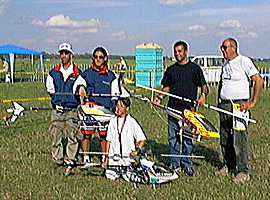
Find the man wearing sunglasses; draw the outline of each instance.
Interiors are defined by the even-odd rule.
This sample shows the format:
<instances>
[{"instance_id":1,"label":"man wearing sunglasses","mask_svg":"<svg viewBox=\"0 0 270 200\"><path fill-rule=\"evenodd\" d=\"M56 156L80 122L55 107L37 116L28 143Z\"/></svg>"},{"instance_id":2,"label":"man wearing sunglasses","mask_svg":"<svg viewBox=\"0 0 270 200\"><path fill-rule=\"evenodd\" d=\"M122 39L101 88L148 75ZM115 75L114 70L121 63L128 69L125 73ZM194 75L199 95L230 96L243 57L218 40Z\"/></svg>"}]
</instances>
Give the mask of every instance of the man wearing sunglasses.
<instances>
[{"instance_id":1,"label":"man wearing sunglasses","mask_svg":"<svg viewBox=\"0 0 270 200\"><path fill-rule=\"evenodd\" d=\"M109 70L108 65L108 53L104 47L96 47L93 52L92 62L89 68L84 71L79 77L75 84L73 92L78 91L81 97L86 97L89 101L113 111L116 105L116 100L114 96L120 93L119 88L119 82L116 76L113 72ZM84 152L88 152L90 148L90 144L92 135L98 132L100 137L101 151L105 153L106 147L106 143L107 127L108 123L104 124L104 128L93 128L93 130L89 130L83 133L84 138L81 143L81 147ZM90 159L88 155L84 155L83 158L84 166L81 168L86 168L90 166ZM97 94L97 96L93 96L92 94Z\"/></svg>"},{"instance_id":2,"label":"man wearing sunglasses","mask_svg":"<svg viewBox=\"0 0 270 200\"><path fill-rule=\"evenodd\" d=\"M222 43L220 49L225 59L225 62L222 69L221 79L219 85L219 107L229 111L235 111L234 107L238 104L239 111L247 114L250 109L254 108L258 101L262 90L263 82L259 72L255 66L251 59L238 53L238 44L235 38L227 38ZM231 173L235 173L236 176L233 178L233 182L237 184L245 183L250 180L249 169L250 168L248 163L249 159L249 151L247 136L248 136L247 127L247 123L226 114L220 113L220 143L222 151L224 165L220 170L216 172L216 175L227 176ZM253 90L252 97L250 94L250 81L253 81Z\"/></svg>"},{"instance_id":3,"label":"man wearing sunglasses","mask_svg":"<svg viewBox=\"0 0 270 200\"><path fill-rule=\"evenodd\" d=\"M47 78L46 83L47 90L51 97L51 103L53 109L51 115L51 123L49 128L49 132L52 137L52 155L53 159L56 164L65 166L65 170L64 175L66 176L70 175L74 166L78 149L79 144L78 140L78 128L77 123L73 122L77 117L76 110L79 103L78 99L73 95L69 95L73 93L73 86L75 82L79 75L79 70L76 64L72 60L73 56L73 52L71 44L67 43L63 43L59 45L58 51L60 55L61 63L57 64L53 68L49 73ZM68 143L64 146L63 142L64 138Z\"/></svg>"}]
</instances>

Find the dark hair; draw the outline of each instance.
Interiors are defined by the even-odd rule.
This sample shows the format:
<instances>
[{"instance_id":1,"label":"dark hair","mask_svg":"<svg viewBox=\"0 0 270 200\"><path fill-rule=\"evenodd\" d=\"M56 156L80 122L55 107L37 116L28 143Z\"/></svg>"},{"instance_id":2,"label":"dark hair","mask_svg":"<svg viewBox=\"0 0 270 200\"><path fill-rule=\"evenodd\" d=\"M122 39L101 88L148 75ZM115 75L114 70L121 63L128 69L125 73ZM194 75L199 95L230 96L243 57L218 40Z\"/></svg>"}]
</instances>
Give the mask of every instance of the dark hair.
<instances>
[{"instance_id":1,"label":"dark hair","mask_svg":"<svg viewBox=\"0 0 270 200\"><path fill-rule=\"evenodd\" d=\"M107 67L108 63L107 65L108 59L108 55L107 50L103 47L98 47L94 49L92 55L94 58L95 53L99 51L104 55L105 58L106 56L106 59L104 59L104 62ZM94 63L94 59L92 59L93 64Z\"/></svg>"},{"instance_id":2,"label":"dark hair","mask_svg":"<svg viewBox=\"0 0 270 200\"><path fill-rule=\"evenodd\" d=\"M181 41L176 42L173 47L174 50L177 46L183 46L186 52L187 50L188 52L188 44L186 42L179 40Z\"/></svg>"},{"instance_id":3,"label":"dark hair","mask_svg":"<svg viewBox=\"0 0 270 200\"><path fill-rule=\"evenodd\" d=\"M121 101L124 105L124 106L128 108L129 106L130 108L131 103L130 98L126 97L119 97L117 101Z\"/></svg>"}]
</instances>

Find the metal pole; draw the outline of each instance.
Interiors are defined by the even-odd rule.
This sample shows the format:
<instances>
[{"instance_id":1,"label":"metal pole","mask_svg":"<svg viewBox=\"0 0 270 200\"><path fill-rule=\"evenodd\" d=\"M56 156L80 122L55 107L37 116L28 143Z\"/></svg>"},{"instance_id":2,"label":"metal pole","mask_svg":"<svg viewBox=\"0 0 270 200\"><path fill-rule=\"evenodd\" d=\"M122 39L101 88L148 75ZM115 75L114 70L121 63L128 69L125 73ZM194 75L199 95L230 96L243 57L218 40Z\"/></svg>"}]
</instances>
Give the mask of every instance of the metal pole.
<instances>
[{"instance_id":1,"label":"metal pole","mask_svg":"<svg viewBox=\"0 0 270 200\"><path fill-rule=\"evenodd\" d=\"M242 116L226 110L218 108L209 104L204 104L204 107L214 110L218 112L222 112L222 113L230 115L238 118L243 119L249 122L256 123L256 120L248 118ZM141 85L137 85L137 86L148 90L152 90L152 91L166 95L171 97L176 98L180 100L196 104L198 102L182 97L180 97L176 95L161 91L162 90L159 90L151 88Z\"/></svg>"}]
</instances>

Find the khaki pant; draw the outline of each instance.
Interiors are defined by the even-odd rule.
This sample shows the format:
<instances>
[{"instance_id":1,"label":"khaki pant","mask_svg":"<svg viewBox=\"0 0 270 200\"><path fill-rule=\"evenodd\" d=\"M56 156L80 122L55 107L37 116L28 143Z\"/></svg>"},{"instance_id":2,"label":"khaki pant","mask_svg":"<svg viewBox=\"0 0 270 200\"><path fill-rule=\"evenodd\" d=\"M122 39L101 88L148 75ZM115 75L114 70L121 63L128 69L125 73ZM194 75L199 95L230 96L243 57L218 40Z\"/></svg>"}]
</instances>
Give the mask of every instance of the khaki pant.
<instances>
[{"instance_id":1,"label":"khaki pant","mask_svg":"<svg viewBox=\"0 0 270 200\"><path fill-rule=\"evenodd\" d=\"M51 136L52 140L52 157L54 161L58 164L63 164L64 159L67 159L71 161L76 161L76 156L78 151L79 141L79 135L80 137L79 129L77 121L77 113L75 112L68 112L62 113L58 112L54 109L51 114L51 123L48 131Z\"/></svg>"}]
</instances>

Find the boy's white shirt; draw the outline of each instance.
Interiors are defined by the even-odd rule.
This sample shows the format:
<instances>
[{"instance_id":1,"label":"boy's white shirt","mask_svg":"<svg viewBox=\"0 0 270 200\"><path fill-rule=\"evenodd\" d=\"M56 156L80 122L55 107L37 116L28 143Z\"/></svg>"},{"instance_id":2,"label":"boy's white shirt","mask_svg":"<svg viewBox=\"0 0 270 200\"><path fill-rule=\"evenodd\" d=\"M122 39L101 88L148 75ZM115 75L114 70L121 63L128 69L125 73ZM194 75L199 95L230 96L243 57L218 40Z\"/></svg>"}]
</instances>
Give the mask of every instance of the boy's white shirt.
<instances>
[{"instance_id":1,"label":"boy's white shirt","mask_svg":"<svg viewBox=\"0 0 270 200\"><path fill-rule=\"evenodd\" d=\"M122 153L123 156L129 156L131 152L136 150L135 148L135 144L136 142L146 140L146 137L142 129L138 123L134 118L129 115L127 115L125 123L123 129L121 133ZM117 128L117 116L110 121L108 128L108 131L106 139L110 144L109 157L113 156L117 154L120 155L120 148L119 135L118 130L121 131L122 126L124 121L124 118L118 118L118 129ZM109 159L109 164L119 164L119 162L112 159ZM123 160L127 160L126 164L129 164L129 158Z\"/></svg>"}]
</instances>

